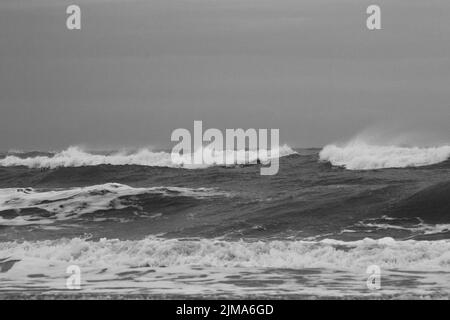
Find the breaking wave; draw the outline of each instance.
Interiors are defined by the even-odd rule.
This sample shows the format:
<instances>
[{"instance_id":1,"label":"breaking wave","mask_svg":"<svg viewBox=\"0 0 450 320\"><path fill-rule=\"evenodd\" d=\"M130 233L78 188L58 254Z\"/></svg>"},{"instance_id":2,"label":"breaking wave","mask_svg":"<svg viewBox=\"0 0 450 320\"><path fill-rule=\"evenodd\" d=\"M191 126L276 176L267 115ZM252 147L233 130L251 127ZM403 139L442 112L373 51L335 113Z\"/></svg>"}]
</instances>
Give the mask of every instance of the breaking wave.
<instances>
[{"instance_id":1,"label":"breaking wave","mask_svg":"<svg viewBox=\"0 0 450 320\"><path fill-rule=\"evenodd\" d=\"M69 147L68 149L51 155L27 157L21 157L17 155L8 155L4 158L0 160L0 166L6 167L17 166L25 166L31 168L46 168L69 167L93 166L102 165L135 165L161 167L182 167L190 169L201 168L207 167L213 165L224 165L230 163L243 164L256 162L258 158L263 162L271 160L271 151L259 152L267 155L262 157L258 155L258 151L248 151L242 150L236 151L228 150L219 152L211 150L206 146L203 150L204 165L193 165L189 164L194 154L172 157L171 153L165 152L155 152L148 149L141 149L134 153L118 152L106 155L89 153L78 147ZM288 145L283 145L276 150L280 157L296 153Z\"/></svg>"},{"instance_id":2,"label":"breaking wave","mask_svg":"<svg viewBox=\"0 0 450 320\"><path fill-rule=\"evenodd\" d=\"M0 243L0 259L15 260L20 264L37 267L43 264L59 264L72 263L84 268L120 268L197 266L202 267L286 268L296 269L309 268L327 268L345 270L364 270L370 265L377 265L384 269L436 271L450 271L450 244L449 240L429 241L396 241L390 237L376 240L366 238L362 240L347 242L335 240L309 241L225 241L212 239L190 240L164 239L152 237L140 240L129 240L103 239L92 241L80 238L17 243L13 242Z\"/></svg>"},{"instance_id":3,"label":"breaking wave","mask_svg":"<svg viewBox=\"0 0 450 320\"><path fill-rule=\"evenodd\" d=\"M169 187L135 188L122 184L114 183L77 188L50 190L36 190L32 188L14 188L0 189L0 212L11 210L17 213L11 218L5 218L0 215L0 225L11 226L42 224L48 224L52 223L56 220L64 220L77 218L85 214L105 210L118 210L135 206L135 202L129 201L130 196L149 194L167 197L188 197L200 199L207 197L220 196L224 196L228 194L211 189L205 188L190 189L192 188ZM45 217L28 214L20 213L26 209L38 209L46 211Z\"/></svg>"},{"instance_id":4,"label":"breaking wave","mask_svg":"<svg viewBox=\"0 0 450 320\"><path fill-rule=\"evenodd\" d=\"M450 146L430 147L426 148L372 145L361 141L353 141L343 146L328 145L323 148L320 153L320 160L329 162L333 165L343 167L350 170L368 170L388 168L398 168L426 166L444 162L450 158Z\"/></svg>"}]
</instances>

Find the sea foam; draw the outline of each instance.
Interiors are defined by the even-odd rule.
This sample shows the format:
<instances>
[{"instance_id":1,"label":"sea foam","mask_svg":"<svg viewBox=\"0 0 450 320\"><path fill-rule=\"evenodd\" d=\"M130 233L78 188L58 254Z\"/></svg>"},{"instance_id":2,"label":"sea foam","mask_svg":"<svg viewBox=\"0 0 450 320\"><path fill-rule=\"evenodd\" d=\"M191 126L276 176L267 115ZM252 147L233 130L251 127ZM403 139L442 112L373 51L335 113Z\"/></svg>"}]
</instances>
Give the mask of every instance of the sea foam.
<instances>
[{"instance_id":1,"label":"sea foam","mask_svg":"<svg viewBox=\"0 0 450 320\"><path fill-rule=\"evenodd\" d=\"M0 242L0 258L14 259L30 266L34 260L37 265L73 263L85 268L105 268L171 267L178 266L268 268L289 268L293 269L312 268L330 268L336 270L351 270L364 272L368 265L377 265L384 269L390 269L424 271L450 271L450 240L430 241L397 241L391 238L384 238L376 240L367 238L362 240L347 242L329 239L320 241L230 241L211 239L189 240L166 239L151 237L140 240L126 240L104 239L93 241L79 238L28 242Z\"/></svg>"},{"instance_id":2,"label":"sea foam","mask_svg":"<svg viewBox=\"0 0 450 320\"><path fill-rule=\"evenodd\" d=\"M166 239L150 237L140 240L125 240L103 239L95 241L79 238L40 241L8 242L0 243L0 291L15 293L24 293L67 294L66 284L68 277L66 271L69 266L77 266L81 273L81 287L78 293L99 297L112 295L134 295L149 297L231 297L235 298L256 297L331 297L342 298L361 297L410 298L447 297L450 286L450 244L449 240L431 241L396 241L391 238L371 239L349 242L331 240L315 241L228 241L213 239ZM367 289L367 266L380 266L382 290Z\"/></svg>"}]
</instances>

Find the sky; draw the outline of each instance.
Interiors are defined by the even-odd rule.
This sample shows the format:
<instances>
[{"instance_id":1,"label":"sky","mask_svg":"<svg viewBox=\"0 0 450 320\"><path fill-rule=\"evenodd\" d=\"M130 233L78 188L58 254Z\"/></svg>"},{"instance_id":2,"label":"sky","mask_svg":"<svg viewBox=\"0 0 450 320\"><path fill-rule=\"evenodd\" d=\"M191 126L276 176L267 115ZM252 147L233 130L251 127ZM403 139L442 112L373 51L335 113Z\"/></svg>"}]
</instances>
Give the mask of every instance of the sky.
<instances>
[{"instance_id":1,"label":"sky","mask_svg":"<svg viewBox=\"0 0 450 320\"><path fill-rule=\"evenodd\" d=\"M296 147L319 147L338 141L343 141L367 130L430 138L429 142L450 141L450 2L446 0L370 0L30 0L1 0L0 5L0 149L59 150L75 144L92 148L112 148L148 146L167 147L175 144L169 140L173 130L179 128L193 129L193 120L202 120L204 128L280 128L280 141ZM70 31L66 27L66 7L71 4L80 5L82 13L82 29ZM377 3L381 8L382 30L370 31L366 28L366 7Z\"/></svg>"}]
</instances>

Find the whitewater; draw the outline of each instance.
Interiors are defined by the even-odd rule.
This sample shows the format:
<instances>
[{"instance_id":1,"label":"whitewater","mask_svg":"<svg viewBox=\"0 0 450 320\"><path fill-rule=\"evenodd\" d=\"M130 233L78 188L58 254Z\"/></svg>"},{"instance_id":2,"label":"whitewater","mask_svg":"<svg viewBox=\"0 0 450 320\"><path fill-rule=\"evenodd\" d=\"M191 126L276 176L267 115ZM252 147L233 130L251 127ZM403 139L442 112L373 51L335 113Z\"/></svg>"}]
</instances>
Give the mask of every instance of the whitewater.
<instances>
[{"instance_id":1,"label":"whitewater","mask_svg":"<svg viewBox=\"0 0 450 320\"><path fill-rule=\"evenodd\" d=\"M320 153L320 160L327 161L336 166L340 166L350 170L368 170L390 168L401 168L426 166L444 162L450 158L450 145L434 147L403 147L392 145L375 145L356 140L340 146L333 144L325 146Z\"/></svg>"},{"instance_id":2,"label":"whitewater","mask_svg":"<svg viewBox=\"0 0 450 320\"><path fill-rule=\"evenodd\" d=\"M430 281L440 280L441 285L450 285L450 243L446 241L431 242L401 241L385 238L377 240L367 239L351 242L325 240L317 242L297 241L224 241L216 239L185 240L149 238L137 241L122 241L115 239L91 241L81 238L18 243L0 243L0 256L9 258L0 260L0 265L9 271L0 273L0 289L13 294L18 286L28 286L32 292L34 288L46 288L48 294L56 296L64 292L65 271L68 266L77 265L83 272L83 290L76 294L110 294L109 286L115 286L114 294L157 295L183 294L202 298L224 295L231 297L243 297L255 295L262 297L275 297L281 294L293 297L351 297L356 296L402 298L417 296L443 297L446 293L429 286ZM367 266L375 264L383 268L384 293L365 291L363 285ZM254 285L255 281L264 284L276 281L276 286L260 287ZM391 284L400 280L411 285L399 288Z\"/></svg>"},{"instance_id":3,"label":"whitewater","mask_svg":"<svg viewBox=\"0 0 450 320\"><path fill-rule=\"evenodd\" d=\"M249 162L256 162L258 159L264 162L268 161L272 158L271 153L277 154L281 157L296 153L288 145L284 145L274 150L251 151L240 150L236 151L232 150L216 151L212 150L207 146L195 152L202 152L202 156L204 164L191 164L193 158L196 154L176 155L163 151L157 152L144 148L132 153L124 152L114 152L108 155L96 154L85 151L79 147L70 147L51 156L21 157L17 155L8 155L0 160L0 166L8 167L15 166L25 166L31 168L45 168L72 167L106 165L138 165L145 166L185 168L190 169L203 168L215 165L225 165L230 163L241 164L245 164ZM262 153L265 157L260 157Z\"/></svg>"}]
</instances>

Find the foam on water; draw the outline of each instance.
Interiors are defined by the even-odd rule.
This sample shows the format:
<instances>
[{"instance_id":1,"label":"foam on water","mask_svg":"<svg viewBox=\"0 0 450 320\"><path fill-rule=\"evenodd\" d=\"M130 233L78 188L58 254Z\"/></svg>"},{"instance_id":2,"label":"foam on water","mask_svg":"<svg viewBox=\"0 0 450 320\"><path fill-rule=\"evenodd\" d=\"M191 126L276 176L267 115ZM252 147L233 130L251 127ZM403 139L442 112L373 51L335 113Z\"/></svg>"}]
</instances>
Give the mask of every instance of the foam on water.
<instances>
[{"instance_id":1,"label":"foam on water","mask_svg":"<svg viewBox=\"0 0 450 320\"><path fill-rule=\"evenodd\" d=\"M385 216L379 217L381 218L366 219L344 229L341 233L364 232L374 232L382 230L395 231L405 231L413 236L424 235L435 235L444 234L450 232L450 224L431 224L425 223L420 217L410 218L398 218Z\"/></svg>"},{"instance_id":2,"label":"foam on water","mask_svg":"<svg viewBox=\"0 0 450 320\"><path fill-rule=\"evenodd\" d=\"M196 295L205 297L220 296L234 297L250 295L265 296L331 296L340 297L389 295L393 297L424 296L445 296L450 286L450 241L396 241L390 238L376 240L368 239L350 242L331 240L315 241L225 241L212 239L184 240L153 238L131 241L104 239L98 241L77 238L49 241L0 243L0 289L4 292L19 293L25 290L27 294L43 291L48 294L66 291L67 267L74 264L81 269L82 287L80 294L130 294L190 296ZM366 267L377 264L382 270L382 290L377 293L366 288Z\"/></svg>"},{"instance_id":3,"label":"foam on water","mask_svg":"<svg viewBox=\"0 0 450 320\"><path fill-rule=\"evenodd\" d=\"M289 268L293 269L310 268L329 268L337 270L362 270L374 264L387 269L426 271L450 271L450 240L428 241L396 241L390 237L376 240L366 238L362 240L347 242L329 239L318 241L229 241L210 239L191 240L165 239L150 237L142 240L127 240L103 239L94 242L81 238L28 242L0 242L0 259L5 258L19 260L31 266L30 261L36 261L35 266L40 268L44 264L72 263L86 267L110 268L119 267L155 267L184 266L266 268Z\"/></svg>"},{"instance_id":4,"label":"foam on water","mask_svg":"<svg viewBox=\"0 0 450 320\"><path fill-rule=\"evenodd\" d=\"M436 224L436 225L421 223L410 227L404 226L394 225L386 223L366 223L361 225L367 228L386 229L384 230L393 229L402 230L412 232L414 232L425 235L433 235L443 233L450 232L450 224Z\"/></svg>"}]
</instances>

